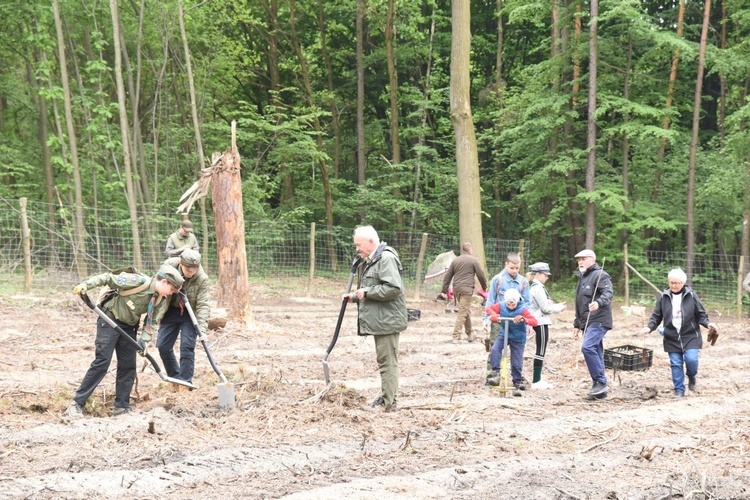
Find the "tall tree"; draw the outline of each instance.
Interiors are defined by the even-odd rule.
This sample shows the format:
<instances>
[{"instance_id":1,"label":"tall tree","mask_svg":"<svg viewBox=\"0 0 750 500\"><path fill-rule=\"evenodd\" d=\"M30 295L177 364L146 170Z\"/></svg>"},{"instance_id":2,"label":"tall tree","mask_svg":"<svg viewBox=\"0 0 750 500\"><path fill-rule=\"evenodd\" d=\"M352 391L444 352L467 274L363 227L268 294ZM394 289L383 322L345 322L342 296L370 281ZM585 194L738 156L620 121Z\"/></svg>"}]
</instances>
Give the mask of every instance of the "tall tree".
<instances>
[{"instance_id":1,"label":"tall tree","mask_svg":"<svg viewBox=\"0 0 750 500\"><path fill-rule=\"evenodd\" d=\"M398 77L394 52L394 44L393 39L396 28L394 22L395 13L394 0L387 0L387 11L385 29L385 39L387 67L389 79L389 88L390 110L391 140L392 161L394 165L394 168L398 169L401 162L401 154L399 124L399 110ZM392 181L393 187L391 193L396 200L402 199L402 195L399 185L399 177L397 169L392 176ZM402 229L404 225L403 213L399 208L394 213L396 223L399 229Z\"/></svg>"},{"instance_id":2,"label":"tall tree","mask_svg":"<svg viewBox=\"0 0 750 500\"><path fill-rule=\"evenodd\" d=\"M589 53L589 79L587 129L587 148L586 191L589 195L593 194L595 187L596 165L596 147L597 135L596 131L597 85L598 41L598 0L590 0ZM586 247L593 249L595 244L596 228L594 200L589 196L586 205Z\"/></svg>"},{"instance_id":3,"label":"tall tree","mask_svg":"<svg viewBox=\"0 0 750 500\"><path fill-rule=\"evenodd\" d=\"M109 0L112 21L115 61L114 67L118 102L118 107L125 174L126 196L130 214L133 250L133 260L137 268L141 269L143 265L137 211L137 203L131 166L129 129L127 113L127 109L122 70L122 54L120 42L120 29L119 12L117 0Z\"/></svg>"},{"instance_id":4,"label":"tall tree","mask_svg":"<svg viewBox=\"0 0 750 500\"><path fill-rule=\"evenodd\" d=\"M703 79L710 16L711 0L706 0L704 8L703 22L702 26L698 62L698 66L694 97L692 134L689 159L687 195L687 254L686 273L688 280L692 280L693 267L695 252L695 179L696 161L698 146L698 138L700 130L700 121Z\"/></svg>"},{"instance_id":5,"label":"tall tree","mask_svg":"<svg viewBox=\"0 0 750 500\"><path fill-rule=\"evenodd\" d=\"M450 76L450 113L455 135L458 189L459 224L460 242L471 242L476 250L476 257L484 264L486 263L482 230L481 205L477 144L470 102L470 57L471 53L470 12L470 0L452 0L452 30Z\"/></svg>"},{"instance_id":6,"label":"tall tree","mask_svg":"<svg viewBox=\"0 0 750 500\"><path fill-rule=\"evenodd\" d=\"M364 74L364 20L366 7L365 0L356 0L356 62L357 84L356 107L356 125L357 147L356 153L357 161L357 183L360 188L364 188L365 182L366 158L366 149L364 129L364 101L365 97ZM360 220L364 216L363 212L360 212Z\"/></svg>"},{"instance_id":7,"label":"tall tree","mask_svg":"<svg viewBox=\"0 0 750 500\"><path fill-rule=\"evenodd\" d=\"M88 275L87 266L85 258L86 248L84 235L82 187L76 136L76 130L73 119L70 88L65 50L65 42L61 17L57 0L52 0L52 4L58 45L58 54L60 69L61 81L63 88L63 98L68 139L74 184L74 202L75 206L74 217L74 229L75 241L74 252L77 270L80 279Z\"/></svg>"}]
</instances>

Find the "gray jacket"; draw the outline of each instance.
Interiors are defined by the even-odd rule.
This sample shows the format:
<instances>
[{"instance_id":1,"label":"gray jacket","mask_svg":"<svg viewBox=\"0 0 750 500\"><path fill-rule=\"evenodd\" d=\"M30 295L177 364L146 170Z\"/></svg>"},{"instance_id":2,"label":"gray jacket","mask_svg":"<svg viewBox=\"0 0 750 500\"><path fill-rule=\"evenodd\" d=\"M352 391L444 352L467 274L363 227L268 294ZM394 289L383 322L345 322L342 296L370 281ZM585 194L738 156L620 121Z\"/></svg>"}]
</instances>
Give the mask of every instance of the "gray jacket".
<instances>
[{"instance_id":1,"label":"gray jacket","mask_svg":"<svg viewBox=\"0 0 750 500\"><path fill-rule=\"evenodd\" d=\"M552 325L551 314L560 313L563 309L564 304L556 304L552 302L544 285L540 281L533 280L529 288L530 300L530 304L529 308L531 313L538 321L539 325Z\"/></svg>"},{"instance_id":2,"label":"gray jacket","mask_svg":"<svg viewBox=\"0 0 750 500\"><path fill-rule=\"evenodd\" d=\"M403 283L401 274L402 268L397 252L383 241L373 254L372 259L364 259L360 265L358 271L359 276L358 287L365 290L365 298L358 302L358 335L385 335L403 332L407 327L407 309Z\"/></svg>"}]
</instances>

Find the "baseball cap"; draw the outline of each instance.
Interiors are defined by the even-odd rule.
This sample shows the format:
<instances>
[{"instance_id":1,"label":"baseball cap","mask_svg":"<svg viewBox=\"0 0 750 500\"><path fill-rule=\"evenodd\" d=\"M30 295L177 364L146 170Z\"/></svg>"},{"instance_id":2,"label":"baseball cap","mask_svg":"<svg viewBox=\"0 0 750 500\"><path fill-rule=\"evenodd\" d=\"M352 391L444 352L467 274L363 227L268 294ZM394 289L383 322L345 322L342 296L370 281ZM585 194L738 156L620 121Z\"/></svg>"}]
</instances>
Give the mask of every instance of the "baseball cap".
<instances>
[{"instance_id":1,"label":"baseball cap","mask_svg":"<svg viewBox=\"0 0 750 500\"><path fill-rule=\"evenodd\" d=\"M181 288L184 282L183 278L175 267L170 265L164 264L159 268L157 275L163 279L165 279L175 286Z\"/></svg>"},{"instance_id":2,"label":"baseball cap","mask_svg":"<svg viewBox=\"0 0 750 500\"><path fill-rule=\"evenodd\" d=\"M530 267L530 271L533 273L542 273L547 275L551 275L549 264L548 264L544 262L539 262L532 264Z\"/></svg>"},{"instance_id":3,"label":"baseball cap","mask_svg":"<svg viewBox=\"0 0 750 500\"><path fill-rule=\"evenodd\" d=\"M201 263L201 254L197 251L190 248L185 248L180 255L180 259L182 263L188 266L199 266Z\"/></svg>"},{"instance_id":4,"label":"baseball cap","mask_svg":"<svg viewBox=\"0 0 750 500\"><path fill-rule=\"evenodd\" d=\"M520 301L520 293L518 290L514 289L509 289L505 291L504 295L504 299L506 303L510 301L517 303Z\"/></svg>"},{"instance_id":5,"label":"baseball cap","mask_svg":"<svg viewBox=\"0 0 750 500\"><path fill-rule=\"evenodd\" d=\"M193 232L193 223L189 220L185 220L181 221L180 226L184 229L189 232Z\"/></svg>"},{"instance_id":6,"label":"baseball cap","mask_svg":"<svg viewBox=\"0 0 750 500\"><path fill-rule=\"evenodd\" d=\"M583 258L590 257L596 259L596 255L593 250L588 249L584 249L576 254L574 258L578 259L579 258Z\"/></svg>"}]
</instances>

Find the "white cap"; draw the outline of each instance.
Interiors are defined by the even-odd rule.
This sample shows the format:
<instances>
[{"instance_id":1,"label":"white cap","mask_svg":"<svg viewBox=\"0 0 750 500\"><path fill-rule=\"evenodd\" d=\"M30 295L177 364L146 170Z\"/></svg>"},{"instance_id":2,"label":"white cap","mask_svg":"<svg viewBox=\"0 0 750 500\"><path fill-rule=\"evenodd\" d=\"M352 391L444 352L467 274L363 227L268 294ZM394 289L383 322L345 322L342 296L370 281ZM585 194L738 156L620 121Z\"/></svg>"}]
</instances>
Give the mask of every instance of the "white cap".
<instances>
[{"instance_id":1,"label":"white cap","mask_svg":"<svg viewBox=\"0 0 750 500\"><path fill-rule=\"evenodd\" d=\"M520 301L521 295L520 297L520 293L517 289L511 288L513 289L508 289L504 294L504 301L506 302L511 301L517 303Z\"/></svg>"},{"instance_id":2,"label":"white cap","mask_svg":"<svg viewBox=\"0 0 750 500\"><path fill-rule=\"evenodd\" d=\"M576 254L574 258L578 259L579 258L583 258L590 257L596 259L596 255L593 250L588 249L584 249Z\"/></svg>"}]
</instances>

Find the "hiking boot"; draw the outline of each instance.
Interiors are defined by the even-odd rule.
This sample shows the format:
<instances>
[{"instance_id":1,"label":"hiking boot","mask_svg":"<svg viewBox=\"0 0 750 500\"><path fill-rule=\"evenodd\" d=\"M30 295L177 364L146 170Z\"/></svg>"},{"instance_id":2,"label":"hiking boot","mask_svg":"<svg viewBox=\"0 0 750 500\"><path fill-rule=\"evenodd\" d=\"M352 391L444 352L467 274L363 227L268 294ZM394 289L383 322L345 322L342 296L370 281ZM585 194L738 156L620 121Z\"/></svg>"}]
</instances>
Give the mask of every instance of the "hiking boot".
<instances>
[{"instance_id":1,"label":"hiking boot","mask_svg":"<svg viewBox=\"0 0 750 500\"><path fill-rule=\"evenodd\" d=\"M377 407L381 406L384 407L385 405L384 398L381 396L374 400L370 406L374 408Z\"/></svg>"},{"instance_id":2,"label":"hiking boot","mask_svg":"<svg viewBox=\"0 0 750 500\"><path fill-rule=\"evenodd\" d=\"M395 402L391 404L391 405L384 408L384 412L387 413L393 413L398 412L398 407L396 402Z\"/></svg>"},{"instance_id":3,"label":"hiking boot","mask_svg":"<svg viewBox=\"0 0 750 500\"><path fill-rule=\"evenodd\" d=\"M514 388L512 392L514 397L521 397L522 395L521 389L519 388L519 384L515 384Z\"/></svg>"},{"instance_id":4,"label":"hiking boot","mask_svg":"<svg viewBox=\"0 0 750 500\"><path fill-rule=\"evenodd\" d=\"M588 394L592 396L596 396L600 394L608 392L607 391L607 385L605 384L600 383L596 382L592 387Z\"/></svg>"},{"instance_id":5,"label":"hiking boot","mask_svg":"<svg viewBox=\"0 0 750 500\"><path fill-rule=\"evenodd\" d=\"M469 343L473 343L476 339L476 337L472 334L474 333L470 333L468 334L467 335L467 340Z\"/></svg>"},{"instance_id":6,"label":"hiking boot","mask_svg":"<svg viewBox=\"0 0 750 500\"><path fill-rule=\"evenodd\" d=\"M500 382L500 375L499 371L493 371L492 375L491 376L487 378L487 385L492 386L499 386Z\"/></svg>"},{"instance_id":7,"label":"hiking boot","mask_svg":"<svg viewBox=\"0 0 750 500\"><path fill-rule=\"evenodd\" d=\"M112 416L115 417L131 412L129 407L122 408L124 407L116 407L113 409Z\"/></svg>"},{"instance_id":8,"label":"hiking boot","mask_svg":"<svg viewBox=\"0 0 750 500\"><path fill-rule=\"evenodd\" d=\"M82 407L76 402L72 402L65 411L64 415L73 418L83 418Z\"/></svg>"},{"instance_id":9,"label":"hiking boot","mask_svg":"<svg viewBox=\"0 0 750 500\"><path fill-rule=\"evenodd\" d=\"M527 390L527 382L524 380L520 381L522 382L514 383L514 387L519 390L523 391Z\"/></svg>"},{"instance_id":10,"label":"hiking boot","mask_svg":"<svg viewBox=\"0 0 750 500\"><path fill-rule=\"evenodd\" d=\"M454 338L452 341L452 344L462 344L463 342L459 339Z\"/></svg>"},{"instance_id":11,"label":"hiking boot","mask_svg":"<svg viewBox=\"0 0 750 500\"><path fill-rule=\"evenodd\" d=\"M683 392L676 390L673 393L673 398L683 398L685 397L684 392Z\"/></svg>"},{"instance_id":12,"label":"hiking boot","mask_svg":"<svg viewBox=\"0 0 750 500\"><path fill-rule=\"evenodd\" d=\"M695 391L697 387L697 382L695 377L691 378L689 378L688 389L691 391Z\"/></svg>"}]
</instances>

